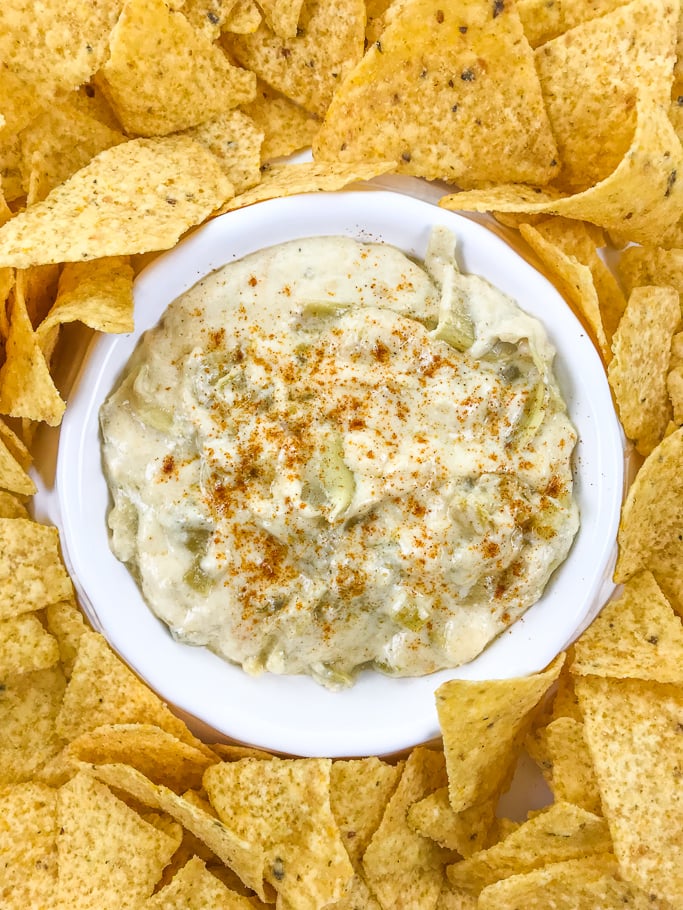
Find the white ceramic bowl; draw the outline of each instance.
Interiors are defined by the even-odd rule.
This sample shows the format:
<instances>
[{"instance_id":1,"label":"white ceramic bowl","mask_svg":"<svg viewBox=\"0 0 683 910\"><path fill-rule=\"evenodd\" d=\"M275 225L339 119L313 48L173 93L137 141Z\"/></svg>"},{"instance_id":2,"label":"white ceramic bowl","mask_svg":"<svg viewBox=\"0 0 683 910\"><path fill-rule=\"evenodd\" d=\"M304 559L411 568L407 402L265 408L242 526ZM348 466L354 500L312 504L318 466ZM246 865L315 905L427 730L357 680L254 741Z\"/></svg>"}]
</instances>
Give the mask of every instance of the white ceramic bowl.
<instances>
[{"instance_id":1,"label":"white ceramic bowl","mask_svg":"<svg viewBox=\"0 0 683 910\"><path fill-rule=\"evenodd\" d=\"M135 283L136 330L132 335L96 337L86 354L61 430L57 476L66 557L87 612L120 655L168 702L217 731L239 741L298 755L348 756L392 753L439 735L433 692L444 680L502 678L539 671L587 625L611 593L615 542L623 490L624 448L603 368L587 334L553 286L500 238L480 224L405 195L370 189L355 192L307 195L266 202L222 216L204 226L144 270ZM580 439L575 456L576 493L581 513L581 527L566 562L556 572L540 601L470 664L424 677L394 679L365 671L351 690L332 693L306 677L265 675L254 679L205 649L178 643L146 606L132 577L110 552L106 517L110 499L101 466L98 411L143 332L156 323L167 305L207 273L256 250L296 238L318 235L338 235L390 243L419 258L424 255L430 230L436 223L448 226L457 234L462 270L482 275L543 321L557 349L556 372Z\"/></svg>"}]
</instances>

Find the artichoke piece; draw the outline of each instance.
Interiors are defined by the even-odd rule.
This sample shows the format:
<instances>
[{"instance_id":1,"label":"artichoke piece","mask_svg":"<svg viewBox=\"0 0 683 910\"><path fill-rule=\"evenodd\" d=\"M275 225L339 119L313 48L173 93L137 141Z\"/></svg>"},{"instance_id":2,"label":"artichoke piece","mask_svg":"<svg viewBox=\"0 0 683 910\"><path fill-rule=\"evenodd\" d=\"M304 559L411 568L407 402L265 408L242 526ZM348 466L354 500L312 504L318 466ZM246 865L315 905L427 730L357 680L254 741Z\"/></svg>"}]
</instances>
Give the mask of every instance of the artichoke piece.
<instances>
[{"instance_id":1,"label":"artichoke piece","mask_svg":"<svg viewBox=\"0 0 683 910\"><path fill-rule=\"evenodd\" d=\"M186 532L185 543L188 550L193 556L192 566L184 573L183 580L187 585L199 594L206 595L211 589L213 585L212 579L202 568L201 563L206 553L210 535L209 530L199 529L191 529Z\"/></svg>"},{"instance_id":2,"label":"artichoke piece","mask_svg":"<svg viewBox=\"0 0 683 910\"><path fill-rule=\"evenodd\" d=\"M340 315L351 307L350 302L343 302L331 299L326 300L311 300L303 303L301 312L304 317L335 317Z\"/></svg>"},{"instance_id":3,"label":"artichoke piece","mask_svg":"<svg viewBox=\"0 0 683 910\"><path fill-rule=\"evenodd\" d=\"M353 676L346 672L324 662L317 662L311 665L311 674L315 680L327 688L333 690L338 690L350 687L353 683Z\"/></svg>"},{"instance_id":4,"label":"artichoke piece","mask_svg":"<svg viewBox=\"0 0 683 910\"><path fill-rule=\"evenodd\" d=\"M444 341L456 350L465 351L474 343L475 337L474 326L468 310L466 298L458 281L460 275L454 260L455 237L447 228L437 227L432 231L425 259L425 267L435 282L440 286L441 294L437 327L430 333L433 338Z\"/></svg>"},{"instance_id":5,"label":"artichoke piece","mask_svg":"<svg viewBox=\"0 0 683 910\"><path fill-rule=\"evenodd\" d=\"M541 378L531 390L522 414L514 429L512 441L516 447L521 448L528 444L535 436L544 421L547 403L547 387Z\"/></svg>"},{"instance_id":6,"label":"artichoke piece","mask_svg":"<svg viewBox=\"0 0 683 910\"><path fill-rule=\"evenodd\" d=\"M338 433L332 432L325 437L320 448L309 465L308 477L303 486L302 495L312 506L328 510L328 520L333 521L341 515L351 503L355 490L355 477L344 461L343 445L341 437Z\"/></svg>"}]
</instances>

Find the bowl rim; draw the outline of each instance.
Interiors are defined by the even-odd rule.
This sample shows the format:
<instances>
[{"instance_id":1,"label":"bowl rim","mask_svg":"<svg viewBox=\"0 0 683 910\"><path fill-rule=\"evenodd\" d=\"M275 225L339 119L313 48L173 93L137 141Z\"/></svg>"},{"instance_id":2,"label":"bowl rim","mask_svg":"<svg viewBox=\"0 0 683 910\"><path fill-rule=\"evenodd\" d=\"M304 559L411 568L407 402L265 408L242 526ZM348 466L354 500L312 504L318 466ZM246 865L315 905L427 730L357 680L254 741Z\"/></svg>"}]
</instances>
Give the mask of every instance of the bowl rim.
<instances>
[{"instance_id":1,"label":"bowl rim","mask_svg":"<svg viewBox=\"0 0 683 910\"><path fill-rule=\"evenodd\" d=\"M604 368L588 334L554 286L500 236L481 223L399 192L365 186L360 190L302 195L266 201L217 217L193 231L173 249L160 255L137 276L134 287L136 329L131 334L95 336L85 352L60 431L56 478L64 554L87 615L123 659L173 707L223 737L286 754L336 756L389 755L439 736L434 691L447 679L493 679L539 672L588 624L614 590L612 575L624 482L624 437L615 413ZM463 271L479 273L518 300L523 309L540 316L557 350L556 374L580 437L575 458L576 494L582 514L581 526L566 562L556 572L541 599L469 664L423 677L392 679L367 671L352 689L332 694L307 677L264 675L255 679L207 650L175 641L164 624L151 614L127 569L111 553L101 504L109 501L100 459L98 409L143 331L157 322L166 305L215 268L278 242L323 234L353 236L360 240L384 240L422 259L429 230L437 223L453 228Z\"/></svg>"}]
</instances>

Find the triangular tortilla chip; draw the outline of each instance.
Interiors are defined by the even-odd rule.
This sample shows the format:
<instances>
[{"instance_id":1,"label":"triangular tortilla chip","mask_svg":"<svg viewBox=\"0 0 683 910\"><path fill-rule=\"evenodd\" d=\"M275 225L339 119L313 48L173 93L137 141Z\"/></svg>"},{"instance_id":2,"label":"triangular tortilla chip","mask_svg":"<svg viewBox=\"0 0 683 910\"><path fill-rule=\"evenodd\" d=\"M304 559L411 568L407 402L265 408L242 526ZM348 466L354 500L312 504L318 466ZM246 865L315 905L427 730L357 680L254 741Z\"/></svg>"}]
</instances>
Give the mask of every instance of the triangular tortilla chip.
<instances>
[{"instance_id":1,"label":"triangular tortilla chip","mask_svg":"<svg viewBox=\"0 0 683 910\"><path fill-rule=\"evenodd\" d=\"M472 0L449 7L438 0L408 0L335 95L313 148L316 160L349 161L379 158L392 160L400 172L433 179L442 179L468 188L496 182L517 181L547 183L558 171L557 151L545 110L531 51L513 4Z\"/></svg>"},{"instance_id":2,"label":"triangular tortilla chip","mask_svg":"<svg viewBox=\"0 0 683 910\"><path fill-rule=\"evenodd\" d=\"M413 805L408 810L407 819L412 828L423 836L431 838L445 848L457 851L462 857L467 857L487 846L488 835L494 823L495 809L499 798L495 797L457 813L451 809L447 787L442 787Z\"/></svg>"},{"instance_id":3,"label":"triangular tortilla chip","mask_svg":"<svg viewBox=\"0 0 683 910\"><path fill-rule=\"evenodd\" d=\"M59 533L55 527L45 526L31 520L19 519L0 519L0 620L8 619L21 614L38 610L69 597L72 593L72 585L63 565L59 551Z\"/></svg>"},{"instance_id":4,"label":"triangular tortilla chip","mask_svg":"<svg viewBox=\"0 0 683 910\"><path fill-rule=\"evenodd\" d=\"M259 5L269 26L276 35L283 39L296 37L297 29L303 0L259 0Z\"/></svg>"},{"instance_id":5,"label":"triangular tortilla chip","mask_svg":"<svg viewBox=\"0 0 683 910\"><path fill-rule=\"evenodd\" d=\"M57 876L57 862L56 839L57 833L56 792L43 784L27 783L5 790L0 797L0 854L2 858L2 910L25 910L52 906Z\"/></svg>"},{"instance_id":6,"label":"triangular tortilla chip","mask_svg":"<svg viewBox=\"0 0 683 910\"><path fill-rule=\"evenodd\" d=\"M32 614L26 614L0 622L0 680L14 674L43 670L55 665L59 659L59 649L55 638L46 631L37 617Z\"/></svg>"},{"instance_id":7,"label":"triangular tortilla chip","mask_svg":"<svg viewBox=\"0 0 683 910\"><path fill-rule=\"evenodd\" d=\"M259 183L261 177L261 150L264 134L243 111L231 111L187 131L186 134L213 153L222 165L237 195Z\"/></svg>"},{"instance_id":8,"label":"triangular tortilla chip","mask_svg":"<svg viewBox=\"0 0 683 910\"><path fill-rule=\"evenodd\" d=\"M228 890L218 879L208 871L203 861L195 856L190 859L175 875L169 883L141 905L140 910L215 910L253 910L254 905L245 897Z\"/></svg>"},{"instance_id":9,"label":"triangular tortilla chip","mask_svg":"<svg viewBox=\"0 0 683 910\"><path fill-rule=\"evenodd\" d=\"M261 158L265 162L277 157L289 155L299 150L310 146L320 125L319 120L294 102L271 89L264 82L258 82L257 95L254 101L242 106L243 111L253 120L257 127L265 136L261 148Z\"/></svg>"},{"instance_id":10,"label":"triangular tortilla chip","mask_svg":"<svg viewBox=\"0 0 683 910\"><path fill-rule=\"evenodd\" d=\"M583 731L583 722L564 716L557 718L545 727L536 730L526 741L527 751L540 768L557 801L565 801L598 815L602 814L601 802L593 767Z\"/></svg>"}]
</instances>

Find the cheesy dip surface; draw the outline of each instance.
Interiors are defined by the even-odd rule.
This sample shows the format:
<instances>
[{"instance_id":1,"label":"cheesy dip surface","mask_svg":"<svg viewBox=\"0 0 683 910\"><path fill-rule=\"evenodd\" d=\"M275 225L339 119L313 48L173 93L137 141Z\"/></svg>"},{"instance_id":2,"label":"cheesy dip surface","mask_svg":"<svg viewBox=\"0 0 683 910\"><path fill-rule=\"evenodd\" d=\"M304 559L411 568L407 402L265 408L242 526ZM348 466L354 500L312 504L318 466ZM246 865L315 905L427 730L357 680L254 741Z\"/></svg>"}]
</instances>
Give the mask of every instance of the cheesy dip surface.
<instances>
[{"instance_id":1,"label":"cheesy dip surface","mask_svg":"<svg viewBox=\"0 0 683 910\"><path fill-rule=\"evenodd\" d=\"M119 384L100 410L104 465L113 503L109 516L112 549L137 577L146 602L180 640L207 647L251 673L308 674L331 689L350 685L361 667L399 676L416 676L469 661L541 596L551 574L566 557L579 524L572 492L572 452L577 439L552 371L554 351L541 324L479 276L460 274L455 259L455 237L443 227L434 229L424 263L418 264L393 247L338 237L297 240L250 255L211 274L171 304L158 326L144 334Z\"/></svg>"}]
</instances>

